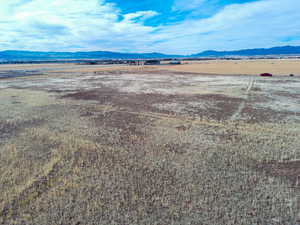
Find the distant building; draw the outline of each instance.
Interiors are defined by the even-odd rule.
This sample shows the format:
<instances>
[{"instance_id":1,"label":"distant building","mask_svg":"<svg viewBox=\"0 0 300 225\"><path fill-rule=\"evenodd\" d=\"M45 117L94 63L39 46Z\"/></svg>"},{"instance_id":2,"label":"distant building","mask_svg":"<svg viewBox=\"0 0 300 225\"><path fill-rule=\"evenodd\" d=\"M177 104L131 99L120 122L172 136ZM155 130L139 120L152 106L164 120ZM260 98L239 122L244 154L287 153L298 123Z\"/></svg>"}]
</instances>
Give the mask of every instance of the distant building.
<instances>
[{"instance_id":1,"label":"distant building","mask_svg":"<svg viewBox=\"0 0 300 225\"><path fill-rule=\"evenodd\" d=\"M145 65L160 65L161 63L161 61L159 60L146 60L144 64Z\"/></svg>"}]
</instances>

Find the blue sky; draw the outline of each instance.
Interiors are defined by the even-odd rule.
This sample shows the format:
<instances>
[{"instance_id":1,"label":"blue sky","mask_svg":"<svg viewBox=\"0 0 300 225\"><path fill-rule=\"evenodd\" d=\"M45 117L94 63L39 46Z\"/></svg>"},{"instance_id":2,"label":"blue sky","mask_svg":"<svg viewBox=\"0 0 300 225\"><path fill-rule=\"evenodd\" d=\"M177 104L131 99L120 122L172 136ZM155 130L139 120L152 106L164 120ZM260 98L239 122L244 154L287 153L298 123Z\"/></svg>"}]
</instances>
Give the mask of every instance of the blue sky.
<instances>
[{"instance_id":1,"label":"blue sky","mask_svg":"<svg viewBox=\"0 0 300 225\"><path fill-rule=\"evenodd\" d=\"M50 51L111 51L134 52L158 52L176 54L191 54L211 49L220 50L231 50L248 48L280 46L285 45L300 45L300 0L294 0L151 0L0 0L0 50L6 50L10 49L21 50Z\"/></svg>"}]
</instances>

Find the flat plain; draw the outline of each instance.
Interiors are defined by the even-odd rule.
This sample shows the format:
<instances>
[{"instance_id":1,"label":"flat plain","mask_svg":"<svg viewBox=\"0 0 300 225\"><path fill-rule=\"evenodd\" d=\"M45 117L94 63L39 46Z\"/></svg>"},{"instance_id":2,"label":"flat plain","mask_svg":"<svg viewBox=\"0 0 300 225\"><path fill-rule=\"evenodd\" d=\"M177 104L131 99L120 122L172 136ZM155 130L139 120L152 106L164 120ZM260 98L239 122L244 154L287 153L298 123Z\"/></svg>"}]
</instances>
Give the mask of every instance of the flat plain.
<instances>
[{"instance_id":1,"label":"flat plain","mask_svg":"<svg viewBox=\"0 0 300 225\"><path fill-rule=\"evenodd\" d=\"M93 66L69 64L0 65L0 224L137 224L155 224L159 225L174 224L300 224L300 175L300 62L295 60L260 60L256 61L211 61L191 62L178 66ZM257 75L263 72L272 72L274 77L261 77ZM287 76L292 73L296 76Z\"/></svg>"},{"instance_id":2,"label":"flat plain","mask_svg":"<svg viewBox=\"0 0 300 225\"><path fill-rule=\"evenodd\" d=\"M209 74L214 74L225 75L223 74L232 75L255 75L266 72L271 73L275 75L279 75L300 74L299 59L260 59L258 60L215 60L193 61L185 61L184 65L176 66L171 66L167 67L167 69L175 71L189 72Z\"/></svg>"}]
</instances>

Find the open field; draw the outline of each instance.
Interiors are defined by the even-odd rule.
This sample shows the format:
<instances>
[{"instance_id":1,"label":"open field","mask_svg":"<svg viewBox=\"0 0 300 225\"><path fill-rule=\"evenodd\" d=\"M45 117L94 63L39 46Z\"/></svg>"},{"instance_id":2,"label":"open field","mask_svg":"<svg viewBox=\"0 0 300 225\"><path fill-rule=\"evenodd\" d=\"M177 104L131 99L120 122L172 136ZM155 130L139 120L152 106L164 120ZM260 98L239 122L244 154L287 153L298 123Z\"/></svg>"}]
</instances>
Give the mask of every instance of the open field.
<instances>
[{"instance_id":1,"label":"open field","mask_svg":"<svg viewBox=\"0 0 300 225\"><path fill-rule=\"evenodd\" d=\"M258 72L272 72L279 76L265 78L252 75L256 73L252 67L241 66L239 71L230 72L229 64L233 62L206 62L210 70L203 69L202 64L152 67L118 66L107 67L74 65L0 65L0 75L27 73L25 77L0 79L0 224L80 224L131 225L234 224L266 224L271 225L300 224L300 75L300 67L289 67L298 64L291 61L278 69ZM278 68L277 61L270 65L259 62L253 68ZM242 65L251 65L255 62L237 61ZM281 76L293 72L295 77Z\"/></svg>"},{"instance_id":2,"label":"open field","mask_svg":"<svg viewBox=\"0 0 300 225\"><path fill-rule=\"evenodd\" d=\"M154 70L164 70L182 72L206 74L231 75L257 75L261 73L268 72L277 75L287 75L294 74L300 76L300 60L294 59L260 59L256 60L214 60L192 61L185 60L182 65L167 65L168 62L162 62L162 66L145 66L144 69L153 71ZM110 71L117 71L121 70L134 71L141 68L137 66L117 65L80 65L69 63L64 64L33 64L35 65L25 64L13 65L14 70L25 70L51 72L79 72ZM12 65L0 65L0 71L7 71L11 69Z\"/></svg>"},{"instance_id":3,"label":"open field","mask_svg":"<svg viewBox=\"0 0 300 225\"><path fill-rule=\"evenodd\" d=\"M255 75L266 72L271 73L275 75L283 75L296 74L300 75L300 60L284 59L280 60L276 59L272 60L268 59L264 60L260 59L258 60L223 60L201 61L186 61L186 65L173 66L169 66L165 68L169 70L185 72L200 73L218 74L222 75L225 74L232 75L236 74L237 75L243 74L244 75Z\"/></svg>"}]
</instances>

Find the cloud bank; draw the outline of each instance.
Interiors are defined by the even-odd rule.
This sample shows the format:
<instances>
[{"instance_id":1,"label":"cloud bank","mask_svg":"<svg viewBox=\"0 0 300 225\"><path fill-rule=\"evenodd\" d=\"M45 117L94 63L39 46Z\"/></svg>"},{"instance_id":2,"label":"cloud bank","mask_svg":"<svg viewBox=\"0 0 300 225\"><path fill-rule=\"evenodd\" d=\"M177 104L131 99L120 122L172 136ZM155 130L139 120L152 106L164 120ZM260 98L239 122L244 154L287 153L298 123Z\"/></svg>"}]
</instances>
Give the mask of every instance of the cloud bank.
<instances>
[{"instance_id":1,"label":"cloud bank","mask_svg":"<svg viewBox=\"0 0 300 225\"><path fill-rule=\"evenodd\" d=\"M25 50L60 51L90 51L101 50L135 52L158 52L178 54L189 54L199 52L203 50L212 49L224 50L259 47L269 47L277 45L300 44L300 15L299 11L300 5L299 0L262 0L248 3L227 5L216 13L207 18L189 18L169 24L161 25L146 25L148 20L154 17L159 17L160 13L155 11L155 6L152 10L142 11L125 14L114 4L101 0L0 0L0 50L12 49ZM173 11L184 10L192 13L200 5L205 6L205 2L201 0L191 0L187 7L183 7L183 1L177 0L172 8Z\"/></svg>"}]
</instances>

